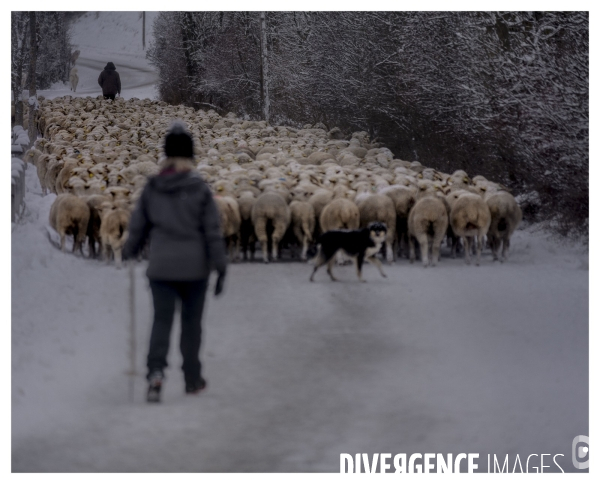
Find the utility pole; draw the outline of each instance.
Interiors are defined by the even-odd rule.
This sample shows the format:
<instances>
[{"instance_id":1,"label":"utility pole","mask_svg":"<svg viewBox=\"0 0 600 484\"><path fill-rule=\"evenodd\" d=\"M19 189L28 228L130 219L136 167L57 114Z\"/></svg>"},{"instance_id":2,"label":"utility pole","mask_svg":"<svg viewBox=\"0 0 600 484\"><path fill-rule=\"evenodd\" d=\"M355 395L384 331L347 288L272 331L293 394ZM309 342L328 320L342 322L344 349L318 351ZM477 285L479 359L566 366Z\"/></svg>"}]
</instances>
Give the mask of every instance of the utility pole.
<instances>
[{"instance_id":1,"label":"utility pole","mask_svg":"<svg viewBox=\"0 0 600 484\"><path fill-rule=\"evenodd\" d=\"M142 34L143 50L145 50L145 29L146 19L145 12L146 11L142 12L142 17L143 23Z\"/></svg>"},{"instance_id":2,"label":"utility pole","mask_svg":"<svg viewBox=\"0 0 600 484\"><path fill-rule=\"evenodd\" d=\"M260 19L261 41L261 70L263 115L266 122L269 123L269 114L270 106L269 91L268 62L267 39L265 12L260 12Z\"/></svg>"},{"instance_id":3,"label":"utility pole","mask_svg":"<svg viewBox=\"0 0 600 484\"><path fill-rule=\"evenodd\" d=\"M29 80L29 96L28 100L29 118L28 133L31 147L37 138L37 129L35 125L35 115L38 107L36 87L36 73L37 51L37 36L36 13L33 11L29 13L30 33L30 60L28 80Z\"/></svg>"}]
</instances>

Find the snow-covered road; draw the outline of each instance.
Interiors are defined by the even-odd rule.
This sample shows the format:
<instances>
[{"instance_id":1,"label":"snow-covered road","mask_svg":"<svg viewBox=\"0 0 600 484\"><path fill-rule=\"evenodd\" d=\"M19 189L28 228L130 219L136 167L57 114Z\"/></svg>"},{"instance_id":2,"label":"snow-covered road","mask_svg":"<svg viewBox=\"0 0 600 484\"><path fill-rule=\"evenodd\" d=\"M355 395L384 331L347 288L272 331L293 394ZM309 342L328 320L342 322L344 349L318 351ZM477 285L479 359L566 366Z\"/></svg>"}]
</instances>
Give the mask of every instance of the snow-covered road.
<instances>
[{"instance_id":1,"label":"snow-covered road","mask_svg":"<svg viewBox=\"0 0 600 484\"><path fill-rule=\"evenodd\" d=\"M386 269L389 279L382 279L372 265L364 269L368 284L357 283L352 266L335 269L342 282L332 284L323 272L312 285L308 280L310 268L302 263L252 263L231 265L223 298L210 298L205 313L203 359L210 389L196 397L184 396L176 337L173 341L163 405L145 404L144 361L152 313L143 264L136 268L137 360L134 404L128 403L128 271L58 252L46 239L47 216L54 194L42 198L34 169L28 169L27 216L12 234L12 471L137 471L206 472L249 471L339 471L339 453L466 452L523 455L546 453L566 455L559 463L570 471L570 445L574 436L588 433L588 256L580 249L558 246L541 235L521 230L515 234L512 257L506 264L493 263L488 252L480 267L466 267L463 261L444 258L437 268L426 269L403 260Z\"/></svg>"},{"instance_id":2,"label":"snow-covered road","mask_svg":"<svg viewBox=\"0 0 600 484\"><path fill-rule=\"evenodd\" d=\"M382 279L373 266L365 266L366 285L357 282L352 266L334 269L342 282L331 283L323 271L309 284L310 267L297 263L231 265L224 295L220 299L209 298L205 314L203 357L209 389L197 397L184 396L175 329L163 404L145 404L144 362L152 313L143 264L136 268L137 351L134 403L128 403L129 291L128 271L61 253L49 244L45 229L54 195L42 196L34 168L27 169L26 214L12 234L12 381L12 471L107 471L235 472L244 471L339 471L339 453L481 453L480 470L485 470L485 454L512 455L556 454L565 471L572 471L571 442L576 435L588 434L588 257L584 248L557 244L542 233L519 231L514 236L511 259L503 265L493 263L487 251L480 267L466 267L462 260L443 259L437 268L426 269L403 260L385 268L389 279ZM105 63L112 60L121 74L124 97L153 97L153 73L142 50L139 12L85 13L73 27L73 43L81 50L79 96L100 94L96 79ZM51 97L69 94L68 87L62 85L41 94Z\"/></svg>"}]
</instances>

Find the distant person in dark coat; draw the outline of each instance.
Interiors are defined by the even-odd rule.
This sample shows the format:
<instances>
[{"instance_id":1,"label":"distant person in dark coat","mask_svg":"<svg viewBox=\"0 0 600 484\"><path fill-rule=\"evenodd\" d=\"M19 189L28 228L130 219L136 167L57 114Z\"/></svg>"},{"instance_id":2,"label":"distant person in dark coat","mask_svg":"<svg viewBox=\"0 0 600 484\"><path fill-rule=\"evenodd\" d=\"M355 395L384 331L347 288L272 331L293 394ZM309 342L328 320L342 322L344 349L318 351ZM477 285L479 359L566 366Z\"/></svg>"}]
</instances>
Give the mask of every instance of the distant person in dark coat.
<instances>
[{"instance_id":1,"label":"distant person in dark coat","mask_svg":"<svg viewBox=\"0 0 600 484\"><path fill-rule=\"evenodd\" d=\"M181 299L181 330L180 349L183 356L183 369L186 393L197 393L207 386L201 371L199 356L201 340L201 319L210 271L214 268L218 273L215 295L222 293L227 264L225 246L218 211L211 192L194 168L193 141L181 123L175 122L167 134L164 149L167 157L159 174L149 179L132 214L129 229L129 236L123 250L123 258L133 258L140 252L149 237L150 242L149 263L147 271L154 304L154 318L147 361L149 386L147 397L148 402L159 402L169 344L171 328L177 299Z\"/></svg>"},{"instance_id":2,"label":"distant person in dark coat","mask_svg":"<svg viewBox=\"0 0 600 484\"><path fill-rule=\"evenodd\" d=\"M114 100L117 94L120 95L121 91L121 84L120 77L117 71L115 66L112 62L108 62L104 69L101 73L98 79L98 83L101 87L104 98Z\"/></svg>"}]
</instances>

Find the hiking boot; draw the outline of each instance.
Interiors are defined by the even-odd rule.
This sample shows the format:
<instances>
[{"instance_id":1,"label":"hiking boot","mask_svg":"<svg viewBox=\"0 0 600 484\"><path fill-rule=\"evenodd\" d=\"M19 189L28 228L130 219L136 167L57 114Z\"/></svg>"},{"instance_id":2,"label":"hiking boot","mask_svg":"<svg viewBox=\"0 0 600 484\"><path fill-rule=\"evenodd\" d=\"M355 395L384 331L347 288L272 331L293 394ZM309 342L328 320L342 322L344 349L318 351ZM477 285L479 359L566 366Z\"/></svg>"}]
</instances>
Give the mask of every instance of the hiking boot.
<instances>
[{"instance_id":1,"label":"hiking boot","mask_svg":"<svg viewBox=\"0 0 600 484\"><path fill-rule=\"evenodd\" d=\"M162 384L164 377L162 370L154 370L148 375L148 379L149 385L147 395L147 402L154 403L159 403L160 399Z\"/></svg>"},{"instance_id":2,"label":"hiking boot","mask_svg":"<svg viewBox=\"0 0 600 484\"><path fill-rule=\"evenodd\" d=\"M186 382L185 389L185 393L188 394L197 394L201 391L206 388L207 384L206 380L201 377L198 377L200 378L192 382Z\"/></svg>"}]
</instances>

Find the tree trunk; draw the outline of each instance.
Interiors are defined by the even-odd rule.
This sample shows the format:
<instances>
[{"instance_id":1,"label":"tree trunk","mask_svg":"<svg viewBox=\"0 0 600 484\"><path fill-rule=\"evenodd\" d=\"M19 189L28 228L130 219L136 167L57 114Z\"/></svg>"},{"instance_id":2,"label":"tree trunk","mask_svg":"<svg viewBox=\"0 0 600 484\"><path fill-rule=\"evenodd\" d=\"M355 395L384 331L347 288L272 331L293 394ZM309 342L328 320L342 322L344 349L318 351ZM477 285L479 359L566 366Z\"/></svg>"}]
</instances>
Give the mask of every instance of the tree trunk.
<instances>
[{"instance_id":1,"label":"tree trunk","mask_svg":"<svg viewBox=\"0 0 600 484\"><path fill-rule=\"evenodd\" d=\"M23 72L26 50L28 45L27 40L29 22L23 16L22 21L23 27L20 41L21 43L20 49L18 53L18 57L16 69L16 75L15 82L13 86L13 94L15 105L15 125L23 126L23 89L24 85Z\"/></svg>"},{"instance_id":2,"label":"tree trunk","mask_svg":"<svg viewBox=\"0 0 600 484\"><path fill-rule=\"evenodd\" d=\"M261 48L261 83L263 112L263 116L266 122L269 123L269 113L270 109L269 88L268 65L268 60L267 37L265 12L260 12Z\"/></svg>"},{"instance_id":3,"label":"tree trunk","mask_svg":"<svg viewBox=\"0 0 600 484\"><path fill-rule=\"evenodd\" d=\"M35 116L38 108L36 86L36 73L37 51L37 39L36 16L36 12L29 12L30 22L30 61L28 78L29 82L29 98L28 102L29 112L29 124L28 131L31 147L33 144L37 138L37 127L35 123Z\"/></svg>"}]
</instances>

